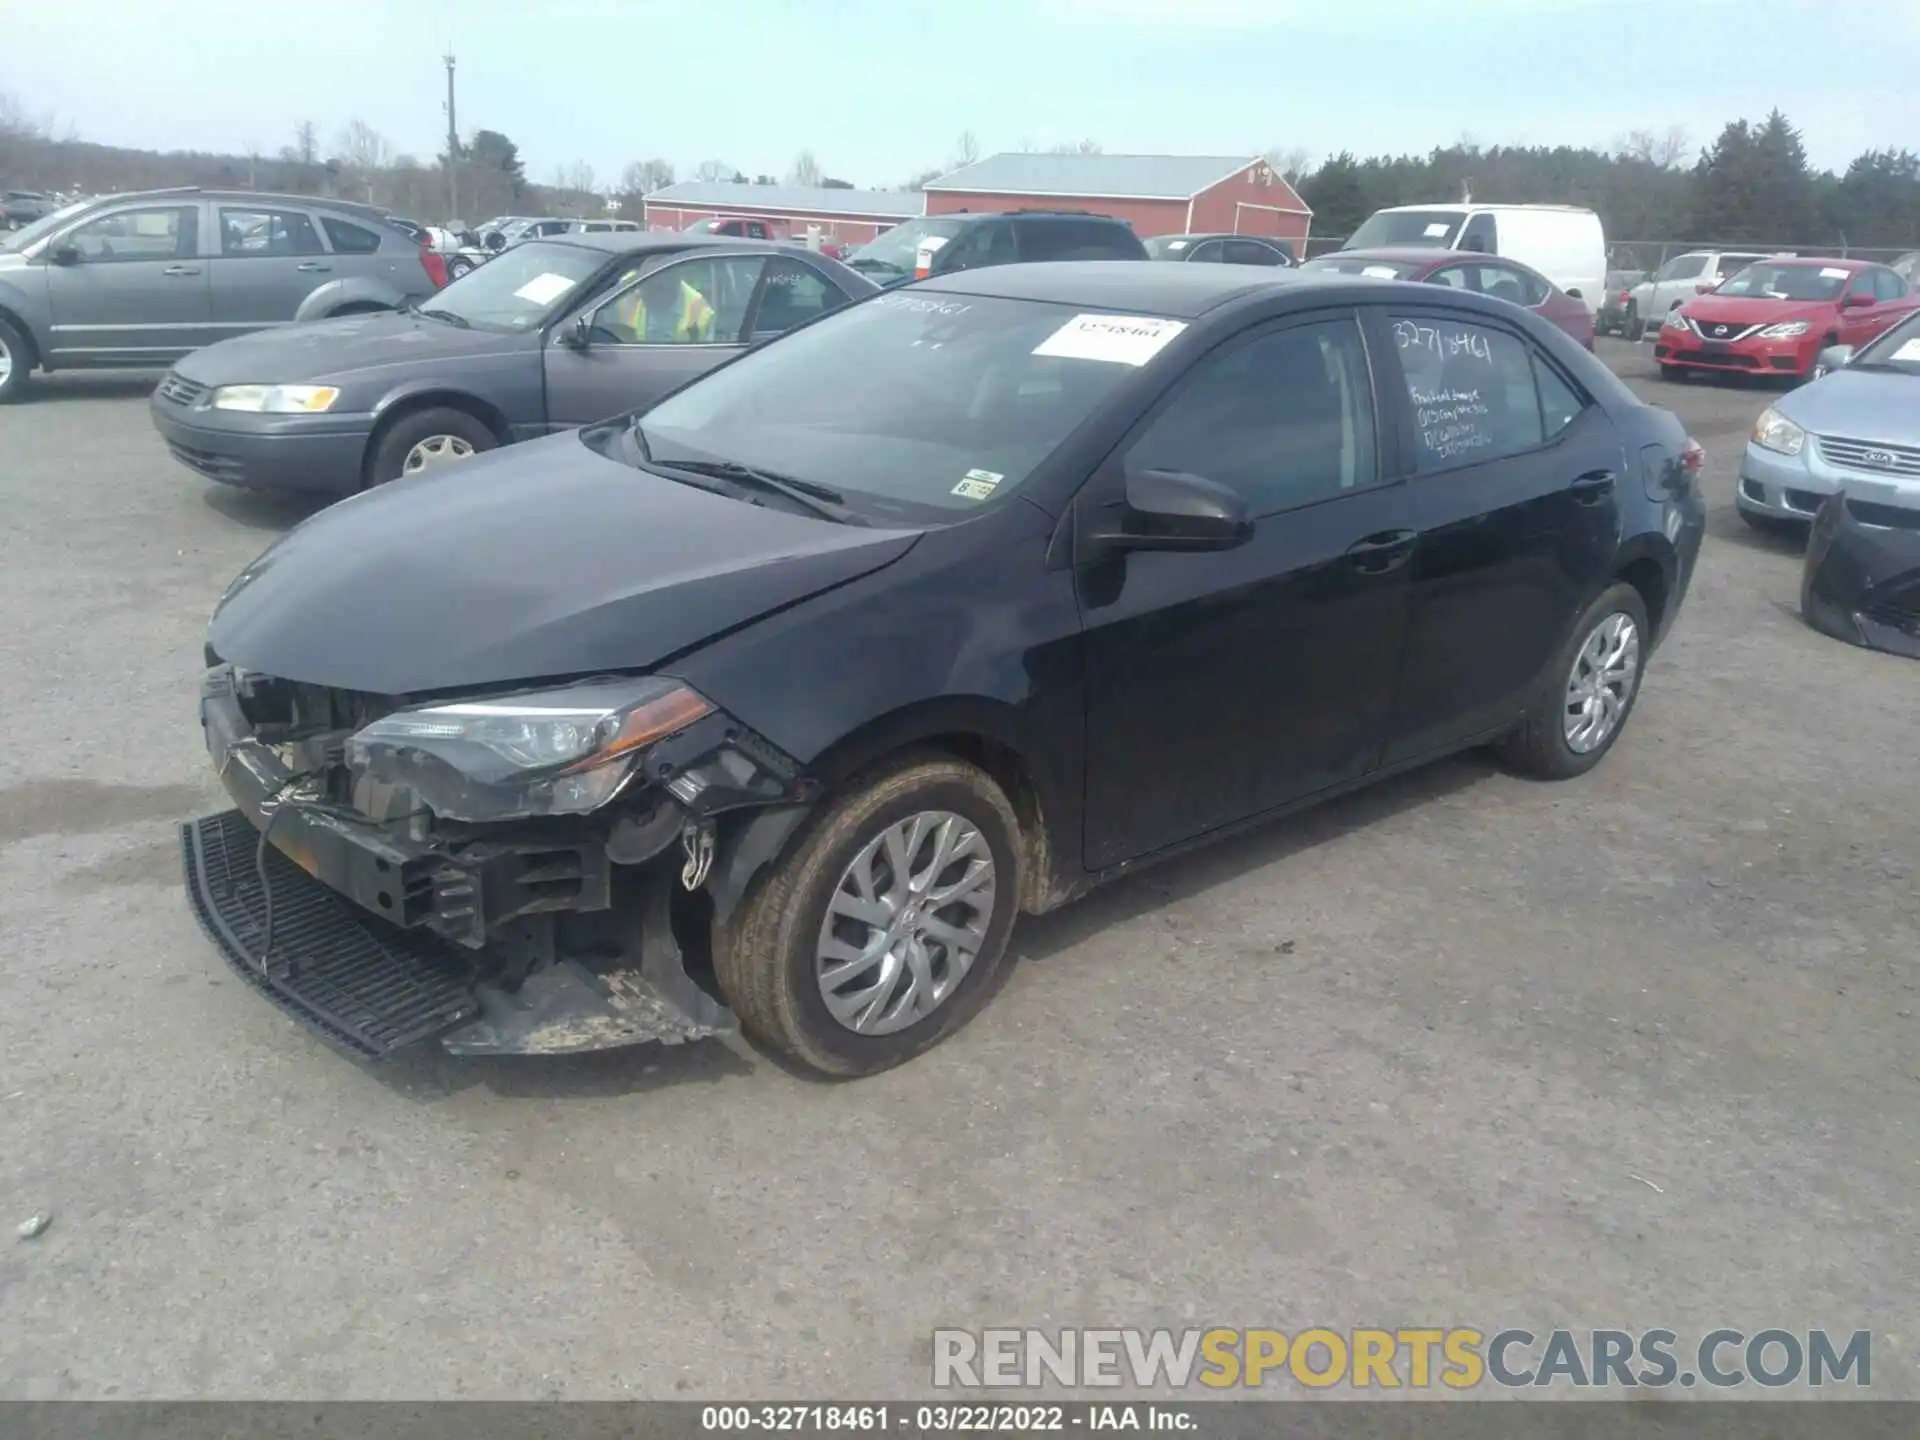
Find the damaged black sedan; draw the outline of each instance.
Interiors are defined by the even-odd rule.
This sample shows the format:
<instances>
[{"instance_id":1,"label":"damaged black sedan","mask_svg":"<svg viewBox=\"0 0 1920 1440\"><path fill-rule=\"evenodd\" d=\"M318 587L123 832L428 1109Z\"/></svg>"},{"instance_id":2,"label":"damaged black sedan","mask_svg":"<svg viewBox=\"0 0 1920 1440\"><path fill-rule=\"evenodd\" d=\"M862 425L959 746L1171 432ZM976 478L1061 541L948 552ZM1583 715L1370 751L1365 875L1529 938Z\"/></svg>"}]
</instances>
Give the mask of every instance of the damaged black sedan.
<instances>
[{"instance_id":1,"label":"damaged black sedan","mask_svg":"<svg viewBox=\"0 0 1920 1440\"><path fill-rule=\"evenodd\" d=\"M555 1053L744 1030L778 1054L824 1074L861 1075L904 1060L955 1030L992 994L1015 919L1202 842L1473 744L1494 742L1517 768L1559 779L1590 771L1624 732L1647 660L1681 609L1702 535L1698 446L1558 331L1511 307L1430 287L1215 267L1100 263L972 270L870 298L726 365L644 412L400 482L332 506L292 531L233 582L210 623L200 712L209 750L236 808L184 828L188 890L210 934L240 973L323 1035L368 1058L433 1040L458 1053Z\"/></svg>"}]
</instances>

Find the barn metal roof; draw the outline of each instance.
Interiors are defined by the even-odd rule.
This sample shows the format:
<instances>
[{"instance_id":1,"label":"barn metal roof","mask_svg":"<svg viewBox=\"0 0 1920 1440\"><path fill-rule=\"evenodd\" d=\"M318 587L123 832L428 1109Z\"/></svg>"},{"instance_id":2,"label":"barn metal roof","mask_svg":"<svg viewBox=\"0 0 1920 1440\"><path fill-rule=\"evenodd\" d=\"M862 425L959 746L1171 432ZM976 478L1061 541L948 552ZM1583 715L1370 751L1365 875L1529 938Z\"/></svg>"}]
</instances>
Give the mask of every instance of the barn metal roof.
<instances>
[{"instance_id":1,"label":"barn metal roof","mask_svg":"<svg viewBox=\"0 0 1920 1440\"><path fill-rule=\"evenodd\" d=\"M1022 195L1187 200L1261 160L1260 156L1172 156L1103 154L1009 153L996 154L926 183L927 191Z\"/></svg>"},{"instance_id":2,"label":"barn metal roof","mask_svg":"<svg viewBox=\"0 0 1920 1440\"><path fill-rule=\"evenodd\" d=\"M756 184L732 182L685 181L654 191L645 198L648 204L784 213L813 213L898 219L923 214L925 201L919 192L894 192L838 188Z\"/></svg>"}]
</instances>

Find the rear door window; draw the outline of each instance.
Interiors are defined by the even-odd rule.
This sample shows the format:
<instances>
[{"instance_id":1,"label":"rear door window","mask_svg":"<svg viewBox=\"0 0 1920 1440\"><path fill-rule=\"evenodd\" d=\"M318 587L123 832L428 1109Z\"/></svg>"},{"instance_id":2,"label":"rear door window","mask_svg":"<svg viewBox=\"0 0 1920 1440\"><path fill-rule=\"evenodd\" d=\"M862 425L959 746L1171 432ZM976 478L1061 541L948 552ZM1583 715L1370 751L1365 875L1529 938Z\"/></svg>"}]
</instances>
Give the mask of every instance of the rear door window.
<instances>
[{"instance_id":1,"label":"rear door window","mask_svg":"<svg viewBox=\"0 0 1920 1440\"><path fill-rule=\"evenodd\" d=\"M321 255L324 251L317 229L308 213L296 210L270 210L222 207L220 211L221 255L233 258Z\"/></svg>"},{"instance_id":2,"label":"rear door window","mask_svg":"<svg viewBox=\"0 0 1920 1440\"><path fill-rule=\"evenodd\" d=\"M1192 262L1210 263L1225 261L1225 247L1221 240L1207 240L1193 248L1187 259Z\"/></svg>"},{"instance_id":3,"label":"rear door window","mask_svg":"<svg viewBox=\"0 0 1920 1440\"><path fill-rule=\"evenodd\" d=\"M1436 315L1392 314L1390 323L1414 419L1417 469L1428 472L1493 460L1539 446L1546 436L1541 395L1528 346L1504 330ZM1568 400L1559 395L1554 402L1556 416L1564 412Z\"/></svg>"},{"instance_id":4,"label":"rear door window","mask_svg":"<svg viewBox=\"0 0 1920 1440\"><path fill-rule=\"evenodd\" d=\"M1132 233L1112 223L1095 220L1056 219L1036 220L1021 225L1020 245L1021 259L1029 261L1059 261L1093 259L1139 259L1142 247Z\"/></svg>"},{"instance_id":5,"label":"rear door window","mask_svg":"<svg viewBox=\"0 0 1920 1440\"><path fill-rule=\"evenodd\" d=\"M1282 257L1273 248L1254 240L1239 240L1229 239L1224 244L1224 257L1227 263L1271 266L1282 263Z\"/></svg>"},{"instance_id":6,"label":"rear door window","mask_svg":"<svg viewBox=\"0 0 1920 1440\"><path fill-rule=\"evenodd\" d=\"M805 262L779 256L768 263L750 334L755 339L772 337L846 304L849 297Z\"/></svg>"}]
</instances>

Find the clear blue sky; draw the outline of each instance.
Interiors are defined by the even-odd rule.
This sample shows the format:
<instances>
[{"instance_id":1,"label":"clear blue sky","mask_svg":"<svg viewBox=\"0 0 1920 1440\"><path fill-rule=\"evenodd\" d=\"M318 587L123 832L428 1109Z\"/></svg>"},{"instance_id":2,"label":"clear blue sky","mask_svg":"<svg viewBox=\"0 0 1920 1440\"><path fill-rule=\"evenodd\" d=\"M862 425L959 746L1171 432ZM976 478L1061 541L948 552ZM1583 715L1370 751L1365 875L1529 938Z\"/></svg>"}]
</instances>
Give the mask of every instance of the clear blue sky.
<instances>
[{"instance_id":1,"label":"clear blue sky","mask_svg":"<svg viewBox=\"0 0 1920 1440\"><path fill-rule=\"evenodd\" d=\"M582 159L609 185L628 161L660 154L688 173L702 158L722 159L748 172L784 173L804 146L834 175L880 188L949 158L962 131L972 131L983 153L1094 137L1109 151L1239 153L1269 149L1419 151L1465 136L1487 143L1605 143L1632 127L1685 126L1698 147L1728 118L1782 107L1801 128L1816 165L1840 165L1865 147L1920 144L1920 2L1783 0L1223 0L711 0L326 0L314 6L219 0L135 4L130 0L18 0L0 48L0 92L86 138L146 147L275 152L306 117L328 142L351 117L367 120L399 150L431 157L444 130L442 55L450 40L458 55L460 127L501 129L517 142L535 180Z\"/></svg>"}]
</instances>

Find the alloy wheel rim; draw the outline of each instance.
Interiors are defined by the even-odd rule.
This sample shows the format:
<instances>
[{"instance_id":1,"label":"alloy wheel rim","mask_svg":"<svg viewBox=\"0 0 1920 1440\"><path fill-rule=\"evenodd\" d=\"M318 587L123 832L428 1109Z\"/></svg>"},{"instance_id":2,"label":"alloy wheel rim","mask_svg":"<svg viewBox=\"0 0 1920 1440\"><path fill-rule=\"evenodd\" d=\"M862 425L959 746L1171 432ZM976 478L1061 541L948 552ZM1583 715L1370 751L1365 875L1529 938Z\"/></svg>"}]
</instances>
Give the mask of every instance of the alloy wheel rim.
<instances>
[{"instance_id":1,"label":"alloy wheel rim","mask_svg":"<svg viewBox=\"0 0 1920 1440\"><path fill-rule=\"evenodd\" d=\"M475 452L473 445L461 437L452 435L435 435L424 438L410 449L403 463L403 475L412 475L460 459L471 457Z\"/></svg>"},{"instance_id":2,"label":"alloy wheel rim","mask_svg":"<svg viewBox=\"0 0 1920 1440\"><path fill-rule=\"evenodd\" d=\"M953 995L977 960L996 909L996 866L986 838L972 822L950 811L921 811L891 824L870 839L846 866L829 900L816 945L816 980L828 1012L846 1029L868 1037L894 1033L930 1015Z\"/></svg>"},{"instance_id":3,"label":"alloy wheel rim","mask_svg":"<svg viewBox=\"0 0 1920 1440\"><path fill-rule=\"evenodd\" d=\"M1640 642L1637 626L1631 616L1617 611L1603 619L1593 628L1576 656L1567 681L1563 719L1565 740L1575 754L1589 754L1601 746L1616 732L1629 705L1638 679Z\"/></svg>"},{"instance_id":4,"label":"alloy wheel rim","mask_svg":"<svg viewBox=\"0 0 1920 1440\"><path fill-rule=\"evenodd\" d=\"M4 386L10 379L13 367L13 359L11 351L4 338L0 338L0 386Z\"/></svg>"}]
</instances>

